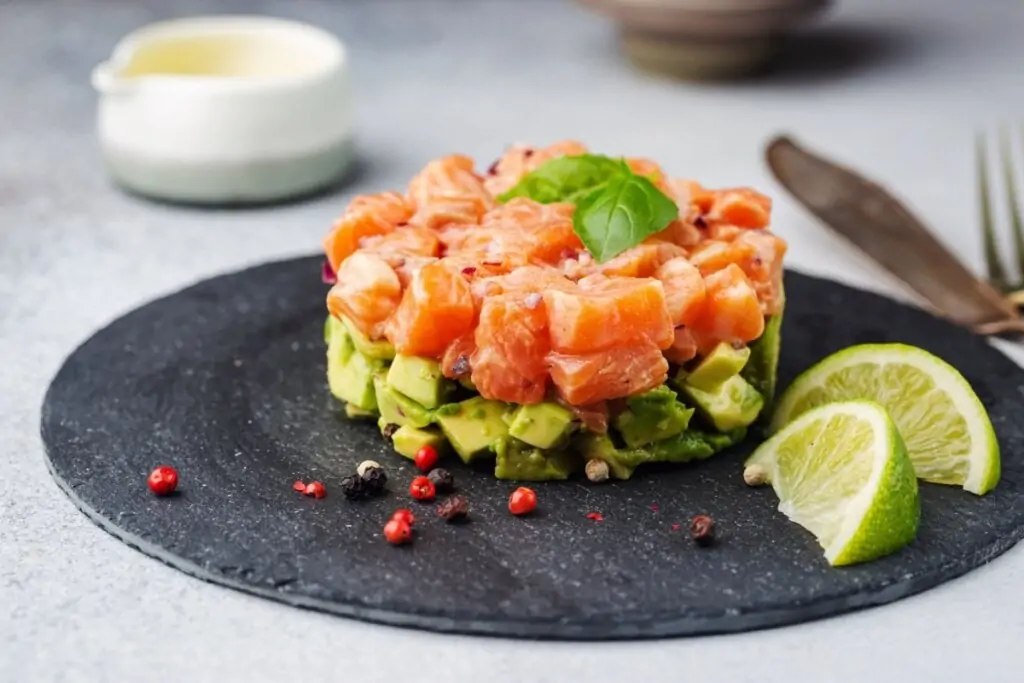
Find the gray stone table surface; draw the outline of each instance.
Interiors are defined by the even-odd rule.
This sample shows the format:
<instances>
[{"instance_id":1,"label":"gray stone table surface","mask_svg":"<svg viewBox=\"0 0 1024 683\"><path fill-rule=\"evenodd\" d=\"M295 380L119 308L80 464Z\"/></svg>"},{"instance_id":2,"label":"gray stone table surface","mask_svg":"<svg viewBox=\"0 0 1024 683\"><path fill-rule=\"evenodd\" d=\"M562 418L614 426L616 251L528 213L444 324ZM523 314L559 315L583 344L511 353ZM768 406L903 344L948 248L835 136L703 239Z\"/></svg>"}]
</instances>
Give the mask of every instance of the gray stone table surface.
<instances>
[{"instance_id":1,"label":"gray stone table surface","mask_svg":"<svg viewBox=\"0 0 1024 683\"><path fill-rule=\"evenodd\" d=\"M486 165L510 141L546 142L573 136L602 151L653 156L674 173L716 184L753 184L776 194L775 228L791 242L790 265L905 298L899 287L813 221L773 184L759 157L766 136L784 129L891 184L967 259L980 266L970 138L977 127L1024 116L1024 7L1016 0L843 0L821 29L794 45L779 73L747 83L688 86L636 75L615 54L613 30L602 20L562 2L439 0L324 2L305 0L252 1L0 0L0 681L272 681L325 679L390 683L413 680L517 682L630 681L1021 681L1019 644L1024 633L1024 547L963 578L894 605L794 627L732 636L609 645L525 642L446 636L380 627L285 607L191 579L123 545L88 522L56 488L44 467L38 429L40 401L49 379L76 344L105 323L144 302L201 278L272 259L310 253L348 196L358 191L399 186L428 158L458 149ZM87 74L125 32L154 19L216 10L267 12L309 20L337 32L349 43L358 95L358 138L366 169L356 182L333 196L277 209L210 212L155 205L117 192L104 176L92 132L94 101Z\"/></svg>"}]
</instances>

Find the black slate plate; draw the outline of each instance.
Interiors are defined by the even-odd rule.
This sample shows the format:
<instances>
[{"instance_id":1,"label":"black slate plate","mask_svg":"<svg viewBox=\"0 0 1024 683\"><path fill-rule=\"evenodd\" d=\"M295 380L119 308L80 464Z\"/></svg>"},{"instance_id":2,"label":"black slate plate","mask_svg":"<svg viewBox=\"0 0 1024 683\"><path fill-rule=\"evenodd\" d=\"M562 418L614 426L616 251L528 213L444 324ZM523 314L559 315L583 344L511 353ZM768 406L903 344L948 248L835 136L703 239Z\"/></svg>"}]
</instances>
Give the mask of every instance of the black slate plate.
<instances>
[{"instance_id":1,"label":"black slate plate","mask_svg":"<svg viewBox=\"0 0 1024 683\"><path fill-rule=\"evenodd\" d=\"M1003 482L984 499L950 487L923 486L921 535L910 547L878 562L845 569L829 569L812 537L778 513L770 489L747 489L741 479L741 462L751 443L694 466L639 473L632 481L594 487L577 482L539 484L540 510L531 518L512 518L504 506L514 485L453 464L458 482L472 503L472 523L447 526L426 506L413 505L420 518L415 545L395 549L384 542L380 531L391 510L411 502L404 491L414 473L407 462L386 449L374 425L345 421L325 389L322 335L324 287L318 279L319 259L309 258L271 264L212 279L147 305L110 324L73 353L54 380L45 399L41 430L56 481L91 519L125 542L195 576L277 600L369 620L436 630L512 636L591 639L637 638L739 631L803 621L896 600L962 574L1004 551L1024 534L1024 433L1016 417L1024 413L1021 370L983 341L929 315L874 295L794 273L787 275L787 305L780 384L833 350L859 342L898 340L926 347L961 368L991 412L1003 449ZM341 497L339 481L367 456L387 464L392 477L390 496L354 504ZM181 477L181 495L159 500L146 490L145 475L160 462L176 465ZM715 517L721 540L715 548L697 549L685 535L689 518L698 512ZM330 494L323 500L306 499L290 488L295 479L324 481ZM603 512L604 522L588 520L591 511Z\"/></svg>"}]
</instances>

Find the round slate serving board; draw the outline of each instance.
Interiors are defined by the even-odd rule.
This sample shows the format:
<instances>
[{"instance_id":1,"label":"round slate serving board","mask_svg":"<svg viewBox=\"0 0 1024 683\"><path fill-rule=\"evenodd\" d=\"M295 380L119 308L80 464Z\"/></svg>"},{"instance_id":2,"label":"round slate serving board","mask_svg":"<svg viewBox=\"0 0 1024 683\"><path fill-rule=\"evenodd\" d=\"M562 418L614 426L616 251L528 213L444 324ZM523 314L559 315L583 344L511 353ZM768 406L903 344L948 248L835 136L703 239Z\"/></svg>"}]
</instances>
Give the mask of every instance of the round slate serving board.
<instances>
[{"instance_id":1,"label":"round slate serving board","mask_svg":"<svg viewBox=\"0 0 1024 683\"><path fill-rule=\"evenodd\" d=\"M788 273L780 380L783 387L801 370L834 350L859 342L902 341L928 348L962 369L991 413L1003 450L1003 481L993 493L980 499L955 488L923 485L920 538L903 551L874 563L842 569L829 568L812 536L780 515L771 489L748 489L741 480L742 461L752 442L693 466L639 471L634 480L597 486L576 482L537 484L541 506L531 518L513 518L505 508L513 484L452 463L457 482L471 504L471 523L449 526L433 514L433 506L412 504L418 515L416 543L399 549L385 544L380 530L393 509L411 502L404 491L415 472L409 463L386 448L374 424L346 421L326 390L322 335L325 287L319 281L319 258L307 258L270 264L209 280L137 309L99 332L72 354L53 381L45 399L41 430L55 480L90 518L121 540L192 575L280 601L379 622L437 630L524 637L614 639L730 632L794 623L895 600L951 579L993 558L1024 536L1024 432L1022 428L1024 373L984 341L915 309L828 281ZM368 456L388 466L390 495L354 504L340 494L340 480ZM146 489L146 474L161 462L175 465L180 473L180 495L159 500ZM685 533L694 514L712 515L721 541L711 549L696 548ZM296 479L324 481L329 493L322 501L306 498L290 488ZM604 521L588 520L588 512L601 512Z\"/></svg>"}]
</instances>

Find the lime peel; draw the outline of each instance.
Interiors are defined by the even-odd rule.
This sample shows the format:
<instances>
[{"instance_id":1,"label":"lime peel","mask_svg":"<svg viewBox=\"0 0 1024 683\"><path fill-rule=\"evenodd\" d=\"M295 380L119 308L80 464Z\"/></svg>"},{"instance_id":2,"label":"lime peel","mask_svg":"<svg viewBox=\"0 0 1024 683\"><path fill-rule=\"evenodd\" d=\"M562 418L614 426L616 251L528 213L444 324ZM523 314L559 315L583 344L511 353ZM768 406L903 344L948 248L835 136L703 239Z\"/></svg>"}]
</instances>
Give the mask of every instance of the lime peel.
<instances>
[{"instance_id":1,"label":"lime peel","mask_svg":"<svg viewBox=\"0 0 1024 683\"><path fill-rule=\"evenodd\" d=\"M998 442L985 408L965 378L947 362L919 348L903 343L857 345L832 354L800 375L779 399L769 431L775 432L808 409L834 401L865 399L876 401L888 411L904 438L918 477L934 483L962 485L965 490L980 495L990 491L999 481L1001 468Z\"/></svg>"},{"instance_id":2,"label":"lime peel","mask_svg":"<svg viewBox=\"0 0 1024 683\"><path fill-rule=\"evenodd\" d=\"M746 462L745 479L770 482L780 499L779 508L787 517L814 533L825 550L826 561L835 566L865 562L891 553L905 546L916 536L920 517L917 480L905 446L893 421L882 407L869 401L845 401L814 408L804 413L761 445Z\"/></svg>"}]
</instances>

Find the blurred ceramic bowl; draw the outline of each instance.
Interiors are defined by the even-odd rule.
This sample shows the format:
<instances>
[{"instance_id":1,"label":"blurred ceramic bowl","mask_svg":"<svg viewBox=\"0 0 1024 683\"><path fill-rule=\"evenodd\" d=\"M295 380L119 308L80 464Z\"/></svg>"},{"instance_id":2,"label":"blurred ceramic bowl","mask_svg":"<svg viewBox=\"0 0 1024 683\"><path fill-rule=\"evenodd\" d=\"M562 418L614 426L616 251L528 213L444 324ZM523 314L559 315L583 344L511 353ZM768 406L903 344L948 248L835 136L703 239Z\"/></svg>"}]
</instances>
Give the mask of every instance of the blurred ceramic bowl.
<instances>
[{"instance_id":1,"label":"blurred ceramic bowl","mask_svg":"<svg viewBox=\"0 0 1024 683\"><path fill-rule=\"evenodd\" d=\"M345 47L331 34L309 25L269 17L217 16L172 20L149 25L129 34L115 47L111 59L95 68L91 79L99 93L98 134L108 169L120 185L141 194L170 201L205 204L264 203L310 193L334 183L347 170L352 159L351 100Z\"/></svg>"},{"instance_id":2,"label":"blurred ceramic bowl","mask_svg":"<svg viewBox=\"0 0 1024 683\"><path fill-rule=\"evenodd\" d=\"M777 53L782 39L823 12L832 0L576 0L582 4L613 19L620 27L623 51L629 60L641 69L688 79L706 79L729 78L746 75L765 67Z\"/></svg>"}]
</instances>

